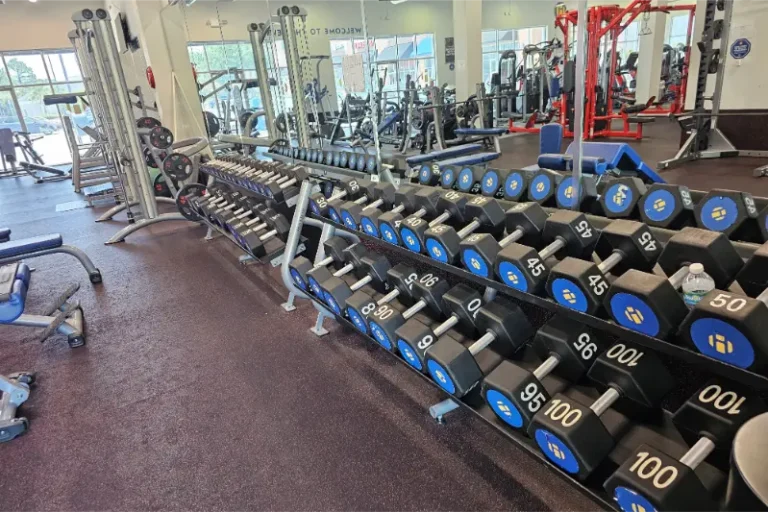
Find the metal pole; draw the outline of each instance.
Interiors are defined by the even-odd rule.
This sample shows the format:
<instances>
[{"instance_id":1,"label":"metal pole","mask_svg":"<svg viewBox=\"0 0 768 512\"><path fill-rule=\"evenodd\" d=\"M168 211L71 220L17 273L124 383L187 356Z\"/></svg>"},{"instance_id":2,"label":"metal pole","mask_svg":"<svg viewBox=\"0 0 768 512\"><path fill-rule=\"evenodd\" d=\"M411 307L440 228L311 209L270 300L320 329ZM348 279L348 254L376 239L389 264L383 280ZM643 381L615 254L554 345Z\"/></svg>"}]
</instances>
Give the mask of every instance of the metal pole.
<instances>
[{"instance_id":1,"label":"metal pole","mask_svg":"<svg viewBox=\"0 0 768 512\"><path fill-rule=\"evenodd\" d=\"M297 7L289 8L285 5L278 12L283 38L289 77L289 82L294 103L297 131L298 146L310 147L311 143L307 121L307 115L303 92L303 80L295 30L294 15L301 15L304 11ZM287 8L289 12L284 12Z\"/></svg>"},{"instance_id":2,"label":"metal pole","mask_svg":"<svg viewBox=\"0 0 768 512\"><path fill-rule=\"evenodd\" d=\"M275 120L276 120L270 85L269 74L267 68L266 55L262 44L267 31L271 30L271 25L251 23L248 27L256 68L257 78L259 82L259 89L261 97L262 107L265 113L266 121L268 129L270 142L277 138L275 133L277 131Z\"/></svg>"},{"instance_id":3,"label":"metal pole","mask_svg":"<svg viewBox=\"0 0 768 512\"><path fill-rule=\"evenodd\" d=\"M370 82L370 88L371 92L369 101L372 114L373 126L373 135L376 154L377 169L379 170L380 176L385 181L392 182L392 176L388 169L383 169L382 166L380 143L378 131L378 126L380 121L378 117L378 109L375 104L376 96L373 92L375 89L374 75L369 72L371 70L367 70ZM378 73L377 64L373 62L370 49L365 6L365 0L360 0L361 16L362 21L363 37L365 41L369 65L376 66L376 78L378 81Z\"/></svg>"},{"instance_id":4,"label":"metal pole","mask_svg":"<svg viewBox=\"0 0 768 512\"><path fill-rule=\"evenodd\" d=\"M717 128L725 71L725 67L729 50L728 46L729 42L730 27L732 19L733 5L733 0L725 0L725 8L723 14L723 18L722 31L719 48L721 49L720 54L720 59L712 102L711 119L711 132Z\"/></svg>"},{"instance_id":5,"label":"metal pole","mask_svg":"<svg viewBox=\"0 0 768 512\"><path fill-rule=\"evenodd\" d=\"M573 187L573 197L578 199L580 191L580 181L582 173L582 151L584 124L584 108L586 67L588 48L586 43L587 13L588 9L587 0L578 0L578 13L576 43L580 47L576 50L574 114L574 144L572 177ZM577 208L578 201L574 201L574 207Z\"/></svg>"}]
</instances>

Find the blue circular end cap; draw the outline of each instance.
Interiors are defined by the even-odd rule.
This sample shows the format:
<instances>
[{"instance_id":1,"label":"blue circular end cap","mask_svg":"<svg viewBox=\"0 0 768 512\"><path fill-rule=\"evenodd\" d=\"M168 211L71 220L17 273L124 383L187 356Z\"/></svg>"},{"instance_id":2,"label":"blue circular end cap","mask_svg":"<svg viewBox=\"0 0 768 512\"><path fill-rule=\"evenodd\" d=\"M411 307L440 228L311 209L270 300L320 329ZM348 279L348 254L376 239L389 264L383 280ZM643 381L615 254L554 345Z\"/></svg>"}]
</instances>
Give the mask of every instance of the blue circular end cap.
<instances>
[{"instance_id":1,"label":"blue circular end cap","mask_svg":"<svg viewBox=\"0 0 768 512\"><path fill-rule=\"evenodd\" d=\"M556 195L557 193L557 202L564 208L571 208L577 203L574 196L573 177L567 177L558 185Z\"/></svg>"},{"instance_id":2,"label":"blue circular end cap","mask_svg":"<svg viewBox=\"0 0 768 512\"><path fill-rule=\"evenodd\" d=\"M700 318L692 323L689 330L690 337L698 350L704 355L744 369L751 367L755 361L755 351L749 340L741 331L730 324L715 318Z\"/></svg>"},{"instance_id":3,"label":"blue circular end cap","mask_svg":"<svg viewBox=\"0 0 768 512\"><path fill-rule=\"evenodd\" d=\"M549 460L565 471L571 474L577 474L579 471L579 465L577 460L572 452L560 439L550 432L544 429L537 429L534 437L540 449Z\"/></svg>"},{"instance_id":4,"label":"blue circular end cap","mask_svg":"<svg viewBox=\"0 0 768 512\"><path fill-rule=\"evenodd\" d=\"M614 499L622 512L636 512L640 511L649 512L657 512L657 510L653 504L646 498L635 491L625 487L617 487L614 491Z\"/></svg>"},{"instance_id":5,"label":"blue circular end cap","mask_svg":"<svg viewBox=\"0 0 768 512\"><path fill-rule=\"evenodd\" d=\"M411 366L419 371L423 371L423 366L421 362L417 356L415 352L408 343L401 339L398 339L397 344L398 350L402 356L405 361Z\"/></svg>"},{"instance_id":6,"label":"blue circular end cap","mask_svg":"<svg viewBox=\"0 0 768 512\"><path fill-rule=\"evenodd\" d=\"M310 276L309 278L308 276L308 282L310 289L314 295L321 299L321 300L324 299L322 290L317 280Z\"/></svg>"},{"instance_id":7,"label":"blue circular end cap","mask_svg":"<svg viewBox=\"0 0 768 512\"><path fill-rule=\"evenodd\" d=\"M372 321L370 324L371 333L375 341L388 351L391 351L393 347L391 342L389 338L382 328L375 322Z\"/></svg>"},{"instance_id":8,"label":"blue circular end cap","mask_svg":"<svg viewBox=\"0 0 768 512\"><path fill-rule=\"evenodd\" d=\"M490 269L483 259L481 258L479 253L473 249L465 249L462 254L462 260L464 267L472 273L486 278L490 277Z\"/></svg>"},{"instance_id":9,"label":"blue circular end cap","mask_svg":"<svg viewBox=\"0 0 768 512\"><path fill-rule=\"evenodd\" d=\"M428 360L427 365L428 371L433 380L444 390L453 395L456 391L454 383L443 366L433 360Z\"/></svg>"},{"instance_id":10,"label":"blue circular end cap","mask_svg":"<svg viewBox=\"0 0 768 512\"><path fill-rule=\"evenodd\" d=\"M431 176L432 172L431 171L431 167L428 165L422 165L419 175L419 180L422 184L426 184L429 183Z\"/></svg>"},{"instance_id":11,"label":"blue circular end cap","mask_svg":"<svg viewBox=\"0 0 768 512\"><path fill-rule=\"evenodd\" d=\"M735 201L728 197L717 196L711 198L702 206L701 213L701 220L704 227L710 230L719 232L724 231L732 227L736 220L738 211Z\"/></svg>"},{"instance_id":12,"label":"blue circular end cap","mask_svg":"<svg viewBox=\"0 0 768 512\"><path fill-rule=\"evenodd\" d=\"M458 178L458 189L463 192L466 192L470 190L473 184L473 173L471 168L463 168L460 172Z\"/></svg>"},{"instance_id":13,"label":"blue circular end cap","mask_svg":"<svg viewBox=\"0 0 768 512\"><path fill-rule=\"evenodd\" d=\"M379 238L379 232L377 228L375 223L370 219L366 217L361 219L361 226L363 231L370 236L374 237Z\"/></svg>"},{"instance_id":14,"label":"blue circular end cap","mask_svg":"<svg viewBox=\"0 0 768 512\"><path fill-rule=\"evenodd\" d=\"M342 316L342 311L339 305L331 295L327 293L323 293L324 298L326 303L337 316Z\"/></svg>"},{"instance_id":15,"label":"blue circular end cap","mask_svg":"<svg viewBox=\"0 0 768 512\"><path fill-rule=\"evenodd\" d=\"M357 230L357 226L354 220L350 214L346 212L342 212L342 218L344 225L348 228L352 230Z\"/></svg>"},{"instance_id":16,"label":"blue circular end cap","mask_svg":"<svg viewBox=\"0 0 768 512\"><path fill-rule=\"evenodd\" d=\"M401 228L400 237L404 246L408 249L414 252L421 253L421 245L418 239L414 232L408 228Z\"/></svg>"},{"instance_id":17,"label":"blue circular end cap","mask_svg":"<svg viewBox=\"0 0 768 512\"><path fill-rule=\"evenodd\" d=\"M452 168L447 168L442 172L441 179L441 183L443 187L448 187L452 185L454 181L454 172Z\"/></svg>"},{"instance_id":18,"label":"blue circular end cap","mask_svg":"<svg viewBox=\"0 0 768 512\"><path fill-rule=\"evenodd\" d=\"M529 284L522 271L517 266L510 262L503 262L499 264L498 271L501 281L505 284L520 291L527 292L529 288Z\"/></svg>"},{"instance_id":19,"label":"blue circular end cap","mask_svg":"<svg viewBox=\"0 0 768 512\"><path fill-rule=\"evenodd\" d=\"M629 208L633 203L634 197L634 193L631 188L630 188L620 183L619 184L615 184L608 188L604 195L605 197L605 207L610 212L618 215L625 214Z\"/></svg>"},{"instance_id":20,"label":"blue circular end cap","mask_svg":"<svg viewBox=\"0 0 768 512\"><path fill-rule=\"evenodd\" d=\"M302 290L306 290L307 286L303 279L299 273L296 269L290 269L290 273L292 277L292 279L295 285Z\"/></svg>"},{"instance_id":21,"label":"blue circular end cap","mask_svg":"<svg viewBox=\"0 0 768 512\"><path fill-rule=\"evenodd\" d=\"M390 225L386 224L381 224L380 228L382 239L394 245L398 245L398 237L395 231Z\"/></svg>"},{"instance_id":22,"label":"blue circular end cap","mask_svg":"<svg viewBox=\"0 0 768 512\"><path fill-rule=\"evenodd\" d=\"M448 259L446 250L439 242L434 239L428 238L425 242L426 247L427 251L431 258L444 263L448 263Z\"/></svg>"},{"instance_id":23,"label":"blue circular end cap","mask_svg":"<svg viewBox=\"0 0 768 512\"><path fill-rule=\"evenodd\" d=\"M481 188L481 192L486 195L490 195L495 193L498 189L499 185L499 177L497 172L492 170L488 170L483 177Z\"/></svg>"},{"instance_id":24,"label":"blue circular end cap","mask_svg":"<svg viewBox=\"0 0 768 512\"><path fill-rule=\"evenodd\" d=\"M523 425L523 418L516 406L504 395L497 390L491 389L486 394L486 401L497 416L508 425L519 430Z\"/></svg>"},{"instance_id":25,"label":"blue circular end cap","mask_svg":"<svg viewBox=\"0 0 768 512\"><path fill-rule=\"evenodd\" d=\"M336 208L329 208L329 216L331 220L337 223L342 223L339 213L334 209Z\"/></svg>"},{"instance_id":26,"label":"blue circular end cap","mask_svg":"<svg viewBox=\"0 0 768 512\"><path fill-rule=\"evenodd\" d=\"M609 305L614 320L622 326L631 330L645 334L649 336L657 336L660 331L660 324L658 318L646 302L635 296L624 292L620 292L615 294L610 300Z\"/></svg>"},{"instance_id":27,"label":"blue circular end cap","mask_svg":"<svg viewBox=\"0 0 768 512\"><path fill-rule=\"evenodd\" d=\"M643 210L647 218L655 222L665 222L673 212L676 207L676 198L669 190L659 189L647 194L644 199Z\"/></svg>"},{"instance_id":28,"label":"blue circular end cap","mask_svg":"<svg viewBox=\"0 0 768 512\"><path fill-rule=\"evenodd\" d=\"M347 309L347 313L350 319L353 324L358 330L364 334L368 334L368 328L366 324L365 320L361 314L354 308L348 307Z\"/></svg>"},{"instance_id":29,"label":"blue circular end cap","mask_svg":"<svg viewBox=\"0 0 768 512\"><path fill-rule=\"evenodd\" d=\"M512 198L516 198L520 196L523 192L524 179L522 175L518 172L512 172L506 179L504 186L505 195Z\"/></svg>"},{"instance_id":30,"label":"blue circular end cap","mask_svg":"<svg viewBox=\"0 0 768 512\"><path fill-rule=\"evenodd\" d=\"M551 292L552 298L559 304L573 310L582 312L586 312L588 307L588 303L585 295L579 287L573 282L567 279L562 278L558 278L552 281Z\"/></svg>"},{"instance_id":31,"label":"blue circular end cap","mask_svg":"<svg viewBox=\"0 0 768 512\"><path fill-rule=\"evenodd\" d=\"M549 194L552 186L552 183L548 176L540 174L531 181L529 189L529 196L536 201L541 201Z\"/></svg>"}]
</instances>

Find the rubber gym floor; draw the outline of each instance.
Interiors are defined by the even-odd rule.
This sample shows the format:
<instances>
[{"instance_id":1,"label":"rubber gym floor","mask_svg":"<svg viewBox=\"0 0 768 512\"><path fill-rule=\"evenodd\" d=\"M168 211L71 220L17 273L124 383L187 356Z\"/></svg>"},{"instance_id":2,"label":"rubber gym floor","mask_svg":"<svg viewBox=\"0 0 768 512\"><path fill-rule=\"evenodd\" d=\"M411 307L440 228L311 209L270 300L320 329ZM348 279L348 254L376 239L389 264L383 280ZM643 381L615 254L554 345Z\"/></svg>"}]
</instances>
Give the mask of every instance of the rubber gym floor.
<instances>
[{"instance_id":1,"label":"rubber gym floor","mask_svg":"<svg viewBox=\"0 0 768 512\"><path fill-rule=\"evenodd\" d=\"M108 247L102 243L123 225L125 219L99 224L93 222L102 209L76 209L58 212L56 207L79 199L68 182L37 185L28 178L0 180L0 224L11 227L16 238L60 231L66 242L84 248L104 274L104 285L95 288L72 257L57 256L28 260L35 269L26 311L39 312L73 281L83 284L77 297L85 310L88 337L86 346L72 351L59 336L39 345L34 330L0 326L0 372L37 371L38 383L22 411L31 421L30 433L0 447L0 508L8 510L434 510L591 510L594 504L468 412L455 411L441 427L430 418L426 409L443 397L413 373L356 334L326 320L331 335L319 339L309 332L316 311L304 301L290 314L279 308L286 295L277 270L238 264L237 251L224 240L203 242L204 228L178 222L158 225L132 235L126 243ZM768 180L752 179L750 170L762 162L742 159L698 162L664 174L668 180L698 188L728 187L768 196ZM675 154L676 131L659 124L637 148L649 163ZM525 135L505 141L504 166L525 166L536 159L537 137Z\"/></svg>"}]
</instances>

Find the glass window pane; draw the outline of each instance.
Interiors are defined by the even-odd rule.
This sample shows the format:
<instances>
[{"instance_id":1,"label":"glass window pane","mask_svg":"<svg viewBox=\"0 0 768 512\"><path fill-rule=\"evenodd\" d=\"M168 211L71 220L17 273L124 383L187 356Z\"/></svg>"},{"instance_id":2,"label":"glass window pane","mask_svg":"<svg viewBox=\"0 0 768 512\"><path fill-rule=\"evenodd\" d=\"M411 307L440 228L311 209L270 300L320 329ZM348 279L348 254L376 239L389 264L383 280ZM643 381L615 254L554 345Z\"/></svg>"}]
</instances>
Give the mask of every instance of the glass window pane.
<instances>
[{"instance_id":1,"label":"glass window pane","mask_svg":"<svg viewBox=\"0 0 768 512\"><path fill-rule=\"evenodd\" d=\"M81 74L74 52L46 52L45 57L47 67L52 81L57 82L68 82L82 80Z\"/></svg>"},{"instance_id":2,"label":"glass window pane","mask_svg":"<svg viewBox=\"0 0 768 512\"><path fill-rule=\"evenodd\" d=\"M2 59L0 56L0 86L4 86L10 85L10 79L4 68Z\"/></svg>"},{"instance_id":3,"label":"glass window pane","mask_svg":"<svg viewBox=\"0 0 768 512\"><path fill-rule=\"evenodd\" d=\"M434 56L435 52L434 47L434 36L431 34L421 34L415 36L416 42L416 55L419 57L430 57Z\"/></svg>"},{"instance_id":4,"label":"glass window pane","mask_svg":"<svg viewBox=\"0 0 768 512\"><path fill-rule=\"evenodd\" d=\"M374 44L376 51L376 60L381 61L387 61L396 60L398 57L398 48L394 37L390 37L388 38L375 38ZM412 37L411 40L405 45L412 47L413 45Z\"/></svg>"},{"instance_id":5,"label":"glass window pane","mask_svg":"<svg viewBox=\"0 0 768 512\"><path fill-rule=\"evenodd\" d=\"M256 69L255 61L252 46L248 43L242 43L239 45L242 62L243 69Z\"/></svg>"},{"instance_id":6,"label":"glass window pane","mask_svg":"<svg viewBox=\"0 0 768 512\"><path fill-rule=\"evenodd\" d=\"M188 51L191 63L194 65L198 73L204 72L209 70L208 65L205 54L205 48L201 45L191 45L188 47Z\"/></svg>"},{"instance_id":7,"label":"glass window pane","mask_svg":"<svg viewBox=\"0 0 768 512\"><path fill-rule=\"evenodd\" d=\"M240 55L239 43L224 44L224 49L226 54L227 64L227 69L234 68L242 69L242 61Z\"/></svg>"},{"instance_id":8,"label":"glass window pane","mask_svg":"<svg viewBox=\"0 0 768 512\"><path fill-rule=\"evenodd\" d=\"M496 42L497 35L497 31L494 30L482 31L482 52L484 53L493 52L497 51L497 40Z\"/></svg>"},{"instance_id":9,"label":"glass window pane","mask_svg":"<svg viewBox=\"0 0 768 512\"><path fill-rule=\"evenodd\" d=\"M206 45L205 50L210 68L210 71L222 71L227 69L227 62L224 45L218 43Z\"/></svg>"},{"instance_id":10,"label":"glass window pane","mask_svg":"<svg viewBox=\"0 0 768 512\"><path fill-rule=\"evenodd\" d=\"M624 31L623 34L625 36L625 40L629 41L638 39L638 21L633 21L635 22L630 23Z\"/></svg>"},{"instance_id":11,"label":"glass window pane","mask_svg":"<svg viewBox=\"0 0 768 512\"><path fill-rule=\"evenodd\" d=\"M518 46L517 35L517 31L513 30L506 31L499 31L498 38L498 50L502 51L521 48Z\"/></svg>"},{"instance_id":12,"label":"glass window pane","mask_svg":"<svg viewBox=\"0 0 768 512\"><path fill-rule=\"evenodd\" d=\"M15 85L23 85L49 83L41 54L5 54L5 60L6 66L10 74L11 81Z\"/></svg>"},{"instance_id":13,"label":"glass window pane","mask_svg":"<svg viewBox=\"0 0 768 512\"><path fill-rule=\"evenodd\" d=\"M434 58L427 59L417 59L417 73L415 79L417 83L417 87L425 87L433 85L437 81L436 62Z\"/></svg>"}]
</instances>

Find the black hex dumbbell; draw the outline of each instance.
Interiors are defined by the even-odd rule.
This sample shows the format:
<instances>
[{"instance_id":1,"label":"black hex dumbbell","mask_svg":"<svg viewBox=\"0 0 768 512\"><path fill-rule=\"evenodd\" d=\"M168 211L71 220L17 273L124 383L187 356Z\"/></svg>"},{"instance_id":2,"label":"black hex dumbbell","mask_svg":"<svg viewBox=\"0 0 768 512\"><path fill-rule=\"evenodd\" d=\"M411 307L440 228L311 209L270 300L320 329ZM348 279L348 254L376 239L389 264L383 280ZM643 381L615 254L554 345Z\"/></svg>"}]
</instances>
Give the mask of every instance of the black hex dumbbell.
<instances>
[{"instance_id":1,"label":"black hex dumbbell","mask_svg":"<svg viewBox=\"0 0 768 512\"><path fill-rule=\"evenodd\" d=\"M530 201L536 202L542 205L553 205L558 185L563 179L563 174L558 172L546 169L539 169L530 176L527 192L527 196Z\"/></svg>"},{"instance_id":2,"label":"black hex dumbbell","mask_svg":"<svg viewBox=\"0 0 768 512\"><path fill-rule=\"evenodd\" d=\"M686 226L692 225L694 221L694 202L689 189L685 186L656 183L649 187L646 193L642 198L639 205L639 210L642 221L648 225L662 228L678 230Z\"/></svg>"},{"instance_id":3,"label":"black hex dumbbell","mask_svg":"<svg viewBox=\"0 0 768 512\"><path fill-rule=\"evenodd\" d=\"M407 185L402 185L395 191L393 200L394 206L383 201L380 205L373 206L373 203L363 208L360 218L360 229L370 236L380 238L383 236L379 228L380 219L387 214L385 218L392 219L403 212L411 213L417 211L416 200L417 188ZM385 211L384 206L392 207L389 211ZM390 243L397 243L395 230L393 234L395 242Z\"/></svg>"},{"instance_id":4,"label":"black hex dumbbell","mask_svg":"<svg viewBox=\"0 0 768 512\"><path fill-rule=\"evenodd\" d=\"M380 308L390 308L389 303L398 298L400 303L407 305L413 304L413 285L418 280L418 276L413 268L407 265L400 263L391 268L387 272L387 279L392 290L387 294L376 300L365 290L358 290L346 300L346 313L348 317L358 330L365 334L369 334L369 326L368 319Z\"/></svg>"},{"instance_id":5,"label":"black hex dumbbell","mask_svg":"<svg viewBox=\"0 0 768 512\"><path fill-rule=\"evenodd\" d=\"M437 211L441 212L436 218L428 222L421 218L412 215L405 219L400 225L399 235L402 242L403 246L412 251L417 253L424 252L425 248L425 236L428 229L439 224L445 223L450 220L454 223L465 223L464 210L467 201L465 195L451 190L443 193L439 197L437 203Z\"/></svg>"},{"instance_id":6,"label":"black hex dumbbell","mask_svg":"<svg viewBox=\"0 0 768 512\"><path fill-rule=\"evenodd\" d=\"M314 268L327 267L333 263L338 269L345 260L345 255L344 250L350 245L345 238L337 236L332 236L323 242L323 246L326 257L315 264L314 264L307 258L303 256L299 256L293 259L289 265L289 269L292 279L296 286L303 290L310 290L308 275Z\"/></svg>"},{"instance_id":7,"label":"black hex dumbbell","mask_svg":"<svg viewBox=\"0 0 768 512\"><path fill-rule=\"evenodd\" d=\"M386 292L390 289L387 280L387 272L391 267L387 258L382 255L375 256L367 255L360 259L360 269L366 274L362 278L350 285L336 275L319 283L325 302L334 313L340 316L344 315L346 307L346 300L356 291L369 284L378 291Z\"/></svg>"},{"instance_id":8,"label":"black hex dumbbell","mask_svg":"<svg viewBox=\"0 0 768 512\"><path fill-rule=\"evenodd\" d=\"M461 398L468 393L491 371L503 360L498 357L505 358L511 356L534 335L534 330L522 310L514 304L494 301L486 304L477 311L476 329L484 334L468 347L449 338L442 338L427 349L425 357L428 371L433 380L445 391ZM476 356L487 348L492 348L497 357L480 359Z\"/></svg>"},{"instance_id":9,"label":"black hex dumbbell","mask_svg":"<svg viewBox=\"0 0 768 512\"><path fill-rule=\"evenodd\" d=\"M695 473L696 468L704 461L720 452L727 458L736 433L746 421L766 410L765 403L751 390L720 379L715 379L708 382L674 414L673 421L684 436L697 438L688 451L679 458L673 457L663 450L647 444L640 444L633 453L605 483L604 487L613 497L622 512L635 512L640 510L685 511L719 510L718 499L714 498Z\"/></svg>"},{"instance_id":10,"label":"black hex dumbbell","mask_svg":"<svg viewBox=\"0 0 768 512\"><path fill-rule=\"evenodd\" d=\"M355 179L343 177L339 181L337 186L340 190L332 194L330 198L326 198L324 194L320 192L311 195L309 201L311 211L316 215L326 217L329 213L329 203L335 199L349 198L353 199L359 197L362 192L360 183ZM338 216L338 220L333 220L336 222L342 222Z\"/></svg>"},{"instance_id":11,"label":"black hex dumbbell","mask_svg":"<svg viewBox=\"0 0 768 512\"><path fill-rule=\"evenodd\" d=\"M299 167L287 170L287 175L288 179L282 182L276 182L266 185L265 190L265 195L277 202L282 202L298 194L298 189L296 185L307 178L309 175L304 168Z\"/></svg>"},{"instance_id":12,"label":"black hex dumbbell","mask_svg":"<svg viewBox=\"0 0 768 512\"><path fill-rule=\"evenodd\" d=\"M408 219L413 219L408 223L416 225L422 222L427 223L423 218L435 218L438 214L438 200L440 196L440 191L436 189L428 187L424 187L411 196L402 197L400 204L405 207L402 210L396 207L380 216L378 226L382 239L394 245L401 245L402 241L400 237L400 229L404 219L402 213L410 213Z\"/></svg>"},{"instance_id":13,"label":"black hex dumbbell","mask_svg":"<svg viewBox=\"0 0 768 512\"><path fill-rule=\"evenodd\" d=\"M533 248L515 243L509 244L497 254L495 268L496 274L502 282L513 288L526 292L536 294L542 292L547 281L549 270L547 259L557 255L566 255L578 258L586 258L591 256L599 233L589 222L583 213L565 210L557 210L547 218L540 242L550 244L538 252Z\"/></svg>"},{"instance_id":14,"label":"black hex dumbbell","mask_svg":"<svg viewBox=\"0 0 768 512\"><path fill-rule=\"evenodd\" d=\"M620 399L628 400L636 410L645 412L657 407L662 399L674 386L674 381L655 353L623 342L618 342L599 355L588 373L590 378L605 389L602 395L588 407L565 395L558 393L535 414L529 426L528 432L545 456L554 464L580 481L586 479L615 447L615 440L599 417Z\"/></svg>"},{"instance_id":15,"label":"black hex dumbbell","mask_svg":"<svg viewBox=\"0 0 768 512\"><path fill-rule=\"evenodd\" d=\"M477 312L482 305L482 298L477 291L463 284L458 284L443 295L444 307L451 312L447 319L433 329L412 318L396 330L397 342L397 348L407 363L418 370L427 373L425 355L428 348L444 334L452 328L459 325L469 331L474 331Z\"/></svg>"},{"instance_id":16,"label":"black hex dumbbell","mask_svg":"<svg viewBox=\"0 0 768 512\"><path fill-rule=\"evenodd\" d=\"M604 215L609 218L619 218L638 217L638 206L642 198L648 190L640 178L630 177L612 179L602 193L599 200Z\"/></svg>"},{"instance_id":17,"label":"black hex dumbbell","mask_svg":"<svg viewBox=\"0 0 768 512\"><path fill-rule=\"evenodd\" d=\"M732 190L714 189L707 193L696 205L694 213L697 226L714 231L721 232L730 238L741 240L752 240L757 238L757 227L754 221L758 216L758 210L752 195L748 193Z\"/></svg>"},{"instance_id":18,"label":"black hex dumbbell","mask_svg":"<svg viewBox=\"0 0 768 512\"><path fill-rule=\"evenodd\" d=\"M340 208L341 218L345 226L350 229L355 230L361 229L362 218L365 210L369 208L377 208L381 206L389 207L395 202L395 193L396 189L392 183L379 182L367 187L366 191L364 196L355 200L344 203ZM365 204L370 201L368 205Z\"/></svg>"},{"instance_id":19,"label":"black hex dumbbell","mask_svg":"<svg viewBox=\"0 0 768 512\"><path fill-rule=\"evenodd\" d=\"M285 241L290 230L291 223L283 214L278 213L269 216L264 220L272 230L262 234L252 230L248 230L241 235L244 244L244 248L251 254L257 257L260 257L266 254L264 245L269 239L276 238Z\"/></svg>"},{"instance_id":20,"label":"black hex dumbbell","mask_svg":"<svg viewBox=\"0 0 768 512\"><path fill-rule=\"evenodd\" d=\"M434 225L427 230L424 235L424 242L427 253L432 258L443 263L452 264L458 259L461 249L460 245L463 239L480 229L496 236L504 229L505 212L498 202L493 198L482 196L476 196L466 202L463 213L465 219L473 219L458 231L454 227L443 224Z\"/></svg>"},{"instance_id":21,"label":"black hex dumbbell","mask_svg":"<svg viewBox=\"0 0 768 512\"><path fill-rule=\"evenodd\" d=\"M549 275L547 287L550 296L559 304L571 309L589 314L596 314L602 307L603 301L609 289L610 285L606 276L610 272L617 276L629 269L651 272L662 249L661 244L653 235L648 226L640 222L618 218L602 230L594 252L601 258L601 263L569 257L565 258L553 267Z\"/></svg>"},{"instance_id":22,"label":"black hex dumbbell","mask_svg":"<svg viewBox=\"0 0 768 512\"><path fill-rule=\"evenodd\" d=\"M325 300L321 283L333 277L340 277L354 271L357 278L363 277L363 269L362 258L368 254L368 250L360 243L355 243L342 249L342 257L345 264L335 272L331 273L327 266L319 265L306 272L305 278L311 292L318 298L323 301Z\"/></svg>"}]
</instances>

